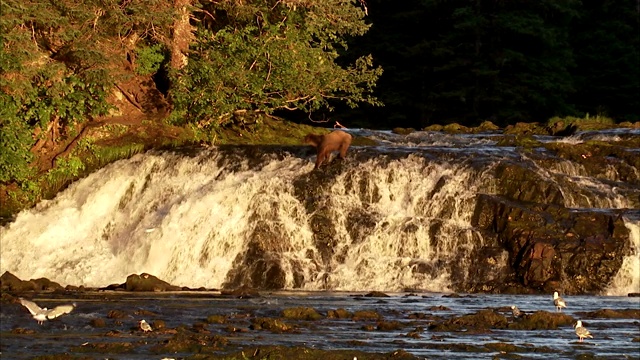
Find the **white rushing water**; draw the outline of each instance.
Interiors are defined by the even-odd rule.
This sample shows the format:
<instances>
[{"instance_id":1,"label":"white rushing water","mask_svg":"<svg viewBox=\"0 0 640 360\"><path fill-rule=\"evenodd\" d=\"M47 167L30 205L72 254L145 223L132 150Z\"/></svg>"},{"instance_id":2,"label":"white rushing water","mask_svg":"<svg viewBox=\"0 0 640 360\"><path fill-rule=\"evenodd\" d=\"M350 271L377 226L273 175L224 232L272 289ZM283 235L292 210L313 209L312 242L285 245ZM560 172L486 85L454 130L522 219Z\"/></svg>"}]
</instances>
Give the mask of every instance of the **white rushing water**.
<instances>
[{"instance_id":1,"label":"white rushing water","mask_svg":"<svg viewBox=\"0 0 640 360\"><path fill-rule=\"evenodd\" d=\"M605 292L606 295L615 295L624 296L630 293L640 293L640 221L637 219L633 220L629 219L625 219L625 226L629 229L630 233L631 245L630 254L623 259L623 264Z\"/></svg>"},{"instance_id":2,"label":"white rushing water","mask_svg":"<svg viewBox=\"0 0 640 360\"><path fill-rule=\"evenodd\" d=\"M52 200L42 202L35 208L21 212L14 222L0 229L0 273L8 271L22 279L48 278L61 284L101 287L124 282L128 275L146 272L175 285L193 287L221 288L239 273L247 275L247 265L241 262L249 249L258 249L277 262L284 273L285 289L360 291L400 291L414 289L436 292L450 291L454 281L467 281L471 253L486 243L481 234L471 225L477 194L495 192L491 161L483 162L483 170L471 168L466 161L434 161L414 153L394 160L381 155L369 160L353 162L322 192L325 203L315 204L331 225L332 246L329 256L314 234L314 217L294 187L297 182L305 181L313 167L313 160L290 155L263 161L257 168L255 162L209 148L192 155L151 152L112 164L75 183ZM640 272L639 223L626 219L634 246L606 293L615 295L638 291ZM583 202L600 208L624 207L629 204L606 184L593 183ZM486 262L496 274L508 266L508 253L504 251ZM579 207L578 197L566 196L567 206ZM564 169L572 179L581 177L580 169ZM544 173L546 178L554 178L553 169Z\"/></svg>"},{"instance_id":3,"label":"white rushing water","mask_svg":"<svg viewBox=\"0 0 640 360\"><path fill-rule=\"evenodd\" d=\"M58 283L98 287L123 282L129 274L146 272L179 286L218 288L222 286L237 257L244 252L258 223L264 224L278 235L260 246L279 255L286 277L287 288L293 287L293 268L301 269L305 279L302 288L312 290L330 288L338 290L398 290L406 286L444 292L449 286L448 275L443 267L436 278L413 272L418 265L453 260L454 255L471 250L480 237L469 226L474 203L473 198L482 179L475 179L471 171L460 166L429 164L424 158L413 156L392 162L385 168L372 163L363 163L333 184L330 211L337 236L336 255L326 265L314 243L308 214L303 205L294 195L292 180L310 171L313 163L293 156L268 162L258 172L225 159L217 151L202 151L196 156L150 153L117 162L75 183L51 201L44 201L36 208L22 212L14 222L0 230L0 272L9 271L22 279L47 278ZM362 208L375 217L375 226L364 242L352 244L347 221L351 211ZM368 199L358 198L358 183L365 183L378 194ZM432 222L439 222L438 231L428 232ZM441 178L446 178L445 185L433 190ZM369 174L359 179L357 174Z\"/></svg>"}]
</instances>

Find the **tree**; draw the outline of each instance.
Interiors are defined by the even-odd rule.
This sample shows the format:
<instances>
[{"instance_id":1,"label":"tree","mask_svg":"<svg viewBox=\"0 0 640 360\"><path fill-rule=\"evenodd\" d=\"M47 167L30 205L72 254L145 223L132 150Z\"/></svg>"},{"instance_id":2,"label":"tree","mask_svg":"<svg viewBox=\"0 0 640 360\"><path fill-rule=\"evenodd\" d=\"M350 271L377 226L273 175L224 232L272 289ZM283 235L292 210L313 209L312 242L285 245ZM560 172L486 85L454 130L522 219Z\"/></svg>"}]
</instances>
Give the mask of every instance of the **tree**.
<instances>
[{"instance_id":1,"label":"tree","mask_svg":"<svg viewBox=\"0 0 640 360\"><path fill-rule=\"evenodd\" d=\"M385 69L375 93L385 104L386 117L397 121L389 126L408 126L421 127L431 123L461 122L471 124L487 119L491 119L502 124L543 119L558 112L572 111L567 99L573 90L570 72L573 62L571 49L568 42L570 24L580 3L574 0L529 2L525 1L506 2L492 1L450 1L418 0L396 3L371 0L368 5L373 24L370 32L352 44L352 51L371 52L379 65Z\"/></svg>"},{"instance_id":2,"label":"tree","mask_svg":"<svg viewBox=\"0 0 640 360\"><path fill-rule=\"evenodd\" d=\"M329 100L339 100L353 107L362 102L376 104L377 100L371 94L381 70L373 67L370 55L361 57L348 67L341 67L336 62L339 48L347 46L344 37L362 35L369 27L363 22L364 12L352 1L338 0L272 1L234 1L204 2L198 3L199 11L194 12L198 21L195 44L191 46L188 63L184 68L173 72L171 95L174 106L173 119L213 126L233 121L233 114L245 111L271 113L278 109L310 111L331 107Z\"/></svg>"},{"instance_id":3,"label":"tree","mask_svg":"<svg viewBox=\"0 0 640 360\"><path fill-rule=\"evenodd\" d=\"M573 23L572 40L577 65L573 72L577 90L572 99L581 112L612 116L620 120L638 121L640 117L640 12L637 1L609 0L583 1L584 7L579 18Z\"/></svg>"},{"instance_id":4,"label":"tree","mask_svg":"<svg viewBox=\"0 0 640 360\"><path fill-rule=\"evenodd\" d=\"M53 167L57 159L68 155L89 125L108 113L112 107L108 99L116 82L130 75L122 66L127 58L134 68L136 49L147 39L163 39L162 29L168 34L168 26L164 26L171 8L159 0L143 0L124 3L114 0L75 1L69 0L54 1L36 0L19 1L7 0L1 2L0 33L3 46L0 50L0 105L2 112L0 146L0 182L25 182L36 172L43 172Z\"/></svg>"}]
</instances>

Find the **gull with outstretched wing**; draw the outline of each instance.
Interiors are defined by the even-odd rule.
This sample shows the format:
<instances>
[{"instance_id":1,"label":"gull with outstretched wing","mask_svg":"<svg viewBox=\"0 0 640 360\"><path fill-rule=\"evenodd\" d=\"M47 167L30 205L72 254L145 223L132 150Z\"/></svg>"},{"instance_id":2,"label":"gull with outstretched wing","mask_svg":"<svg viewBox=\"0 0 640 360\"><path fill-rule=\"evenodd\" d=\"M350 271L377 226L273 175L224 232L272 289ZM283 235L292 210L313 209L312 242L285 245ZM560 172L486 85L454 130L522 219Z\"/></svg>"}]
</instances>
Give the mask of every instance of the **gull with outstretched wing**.
<instances>
[{"instance_id":1,"label":"gull with outstretched wing","mask_svg":"<svg viewBox=\"0 0 640 360\"><path fill-rule=\"evenodd\" d=\"M74 305L63 305L57 306L52 309L42 308L34 302L21 298L20 299L20 303L27 308L32 315L34 319L38 321L38 324L42 325L44 321L53 319L58 317L62 315L70 313L75 307Z\"/></svg>"}]
</instances>

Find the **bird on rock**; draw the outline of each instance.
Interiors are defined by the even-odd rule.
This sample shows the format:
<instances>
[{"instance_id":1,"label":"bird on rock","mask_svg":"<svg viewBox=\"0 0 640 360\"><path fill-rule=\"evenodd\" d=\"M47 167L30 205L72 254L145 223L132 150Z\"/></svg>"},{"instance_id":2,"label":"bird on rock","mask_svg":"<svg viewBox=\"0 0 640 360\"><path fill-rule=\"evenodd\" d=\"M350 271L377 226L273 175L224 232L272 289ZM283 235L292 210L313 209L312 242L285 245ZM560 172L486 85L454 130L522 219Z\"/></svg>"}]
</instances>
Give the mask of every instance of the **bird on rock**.
<instances>
[{"instance_id":1,"label":"bird on rock","mask_svg":"<svg viewBox=\"0 0 640 360\"><path fill-rule=\"evenodd\" d=\"M593 338L589 330L582 326L582 324L581 320L577 320L577 322L575 325L575 331L576 335L580 338L579 342L582 342L584 338L588 337L589 338Z\"/></svg>"},{"instance_id":2,"label":"bird on rock","mask_svg":"<svg viewBox=\"0 0 640 360\"><path fill-rule=\"evenodd\" d=\"M523 313L516 307L518 306L512 305L511 307L512 311L512 315L516 318L517 318L523 315Z\"/></svg>"},{"instance_id":3,"label":"bird on rock","mask_svg":"<svg viewBox=\"0 0 640 360\"><path fill-rule=\"evenodd\" d=\"M66 305L61 305L56 307L52 309L42 308L34 302L21 298L20 299L20 303L28 309L34 319L38 321L38 324L42 325L44 321L53 319L58 317L62 315L70 313L76 306L70 304Z\"/></svg>"},{"instance_id":4,"label":"bird on rock","mask_svg":"<svg viewBox=\"0 0 640 360\"><path fill-rule=\"evenodd\" d=\"M555 291L553 297L553 301L557 311L561 312L562 310L562 308L566 308L566 304L565 300L561 297L559 295L557 291Z\"/></svg>"},{"instance_id":5,"label":"bird on rock","mask_svg":"<svg viewBox=\"0 0 640 360\"><path fill-rule=\"evenodd\" d=\"M152 331L150 324L148 324L144 319L139 321L140 329L144 331L145 333L148 332Z\"/></svg>"}]
</instances>

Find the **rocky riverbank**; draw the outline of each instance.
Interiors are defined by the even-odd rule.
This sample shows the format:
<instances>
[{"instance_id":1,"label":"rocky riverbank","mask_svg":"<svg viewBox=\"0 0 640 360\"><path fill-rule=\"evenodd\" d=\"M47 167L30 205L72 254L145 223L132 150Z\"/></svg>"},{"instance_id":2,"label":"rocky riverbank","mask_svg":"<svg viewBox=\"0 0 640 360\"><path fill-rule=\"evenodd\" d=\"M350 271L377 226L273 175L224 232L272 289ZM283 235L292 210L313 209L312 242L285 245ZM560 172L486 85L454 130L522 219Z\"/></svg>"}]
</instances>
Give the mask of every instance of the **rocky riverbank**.
<instances>
[{"instance_id":1,"label":"rocky riverbank","mask_svg":"<svg viewBox=\"0 0 640 360\"><path fill-rule=\"evenodd\" d=\"M113 359L171 358L176 359L363 359L397 359L408 360L458 355L508 358L545 355L563 358L596 357L611 351L635 356L640 338L638 302L616 300L616 309L603 298L594 302L587 298L567 298L569 308L556 313L550 297L513 297L508 299L521 306L522 314L514 315L510 305L501 298L492 300L481 295L408 293L390 295L380 292L334 295L314 301L314 297L328 296L320 293L276 294L247 289L220 291L187 289L175 291L176 287L148 274L132 275L123 284L107 289L84 289L68 286L64 288L45 279L23 281L6 273L0 278L2 290L2 356L36 359L91 359L107 357ZM19 302L18 298L26 298L50 307L72 302L76 308L70 313L38 325ZM581 319L595 336L580 343L571 326ZM43 344L57 338L56 344L49 347L34 346L25 354L22 349L35 338ZM152 328L146 332L137 323L145 318ZM366 339L378 339L377 347ZM536 341L548 336L557 339ZM608 305L598 307L599 301Z\"/></svg>"}]
</instances>

